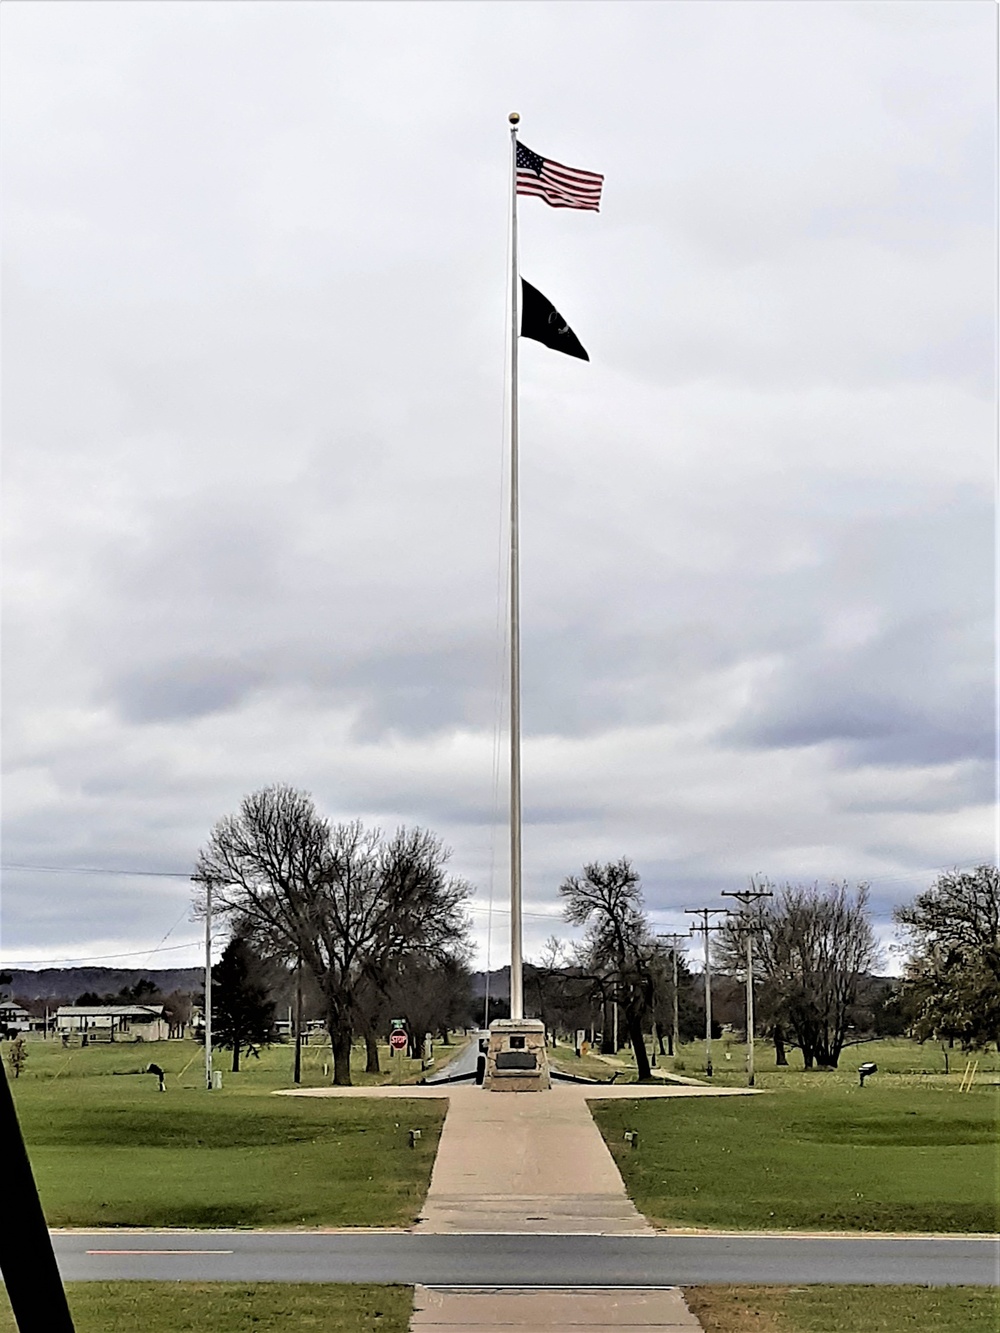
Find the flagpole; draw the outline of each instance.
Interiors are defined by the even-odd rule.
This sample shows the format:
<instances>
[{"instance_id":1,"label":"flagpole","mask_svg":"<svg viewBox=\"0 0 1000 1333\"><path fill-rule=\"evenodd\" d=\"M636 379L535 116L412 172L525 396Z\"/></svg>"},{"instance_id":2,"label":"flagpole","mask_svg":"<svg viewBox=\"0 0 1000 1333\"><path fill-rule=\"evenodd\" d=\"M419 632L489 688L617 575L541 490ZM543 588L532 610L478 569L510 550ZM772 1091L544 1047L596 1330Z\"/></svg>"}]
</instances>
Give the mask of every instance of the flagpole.
<instances>
[{"instance_id":1,"label":"flagpole","mask_svg":"<svg viewBox=\"0 0 1000 1333\"><path fill-rule=\"evenodd\" d=\"M518 439L518 335L519 289L517 219L517 128L520 117L516 111L509 114L511 142L510 204L511 208L510 343L510 570L510 845L511 941L510 1016L515 1022L523 1019L521 779L520 728L519 536Z\"/></svg>"}]
</instances>

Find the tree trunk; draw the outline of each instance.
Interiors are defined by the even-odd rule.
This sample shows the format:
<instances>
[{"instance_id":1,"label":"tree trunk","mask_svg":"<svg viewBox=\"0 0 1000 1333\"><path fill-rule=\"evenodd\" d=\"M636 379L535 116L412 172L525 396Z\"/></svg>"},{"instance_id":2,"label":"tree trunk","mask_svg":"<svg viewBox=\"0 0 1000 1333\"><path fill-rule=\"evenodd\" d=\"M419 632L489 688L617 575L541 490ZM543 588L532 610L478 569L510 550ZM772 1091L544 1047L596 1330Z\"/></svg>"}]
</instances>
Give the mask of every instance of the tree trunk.
<instances>
[{"instance_id":1,"label":"tree trunk","mask_svg":"<svg viewBox=\"0 0 1000 1333\"><path fill-rule=\"evenodd\" d=\"M638 1081L648 1081L652 1077L648 1055L646 1048L640 1019L638 1015L626 1014L629 1035L636 1061Z\"/></svg>"},{"instance_id":2,"label":"tree trunk","mask_svg":"<svg viewBox=\"0 0 1000 1333\"><path fill-rule=\"evenodd\" d=\"M789 1065L786 1052L783 1028L780 1024L775 1024L773 1031L773 1038L775 1049L776 1065L780 1067Z\"/></svg>"},{"instance_id":3,"label":"tree trunk","mask_svg":"<svg viewBox=\"0 0 1000 1333\"><path fill-rule=\"evenodd\" d=\"M232 1060L232 1072L234 1073L239 1072L240 1064L240 1044L238 1040L234 1042Z\"/></svg>"},{"instance_id":4,"label":"tree trunk","mask_svg":"<svg viewBox=\"0 0 1000 1333\"><path fill-rule=\"evenodd\" d=\"M817 1065L822 1068L833 1069L837 1068L842 1047L836 1041L829 1043L824 1041L816 1048L815 1055Z\"/></svg>"},{"instance_id":5,"label":"tree trunk","mask_svg":"<svg viewBox=\"0 0 1000 1333\"><path fill-rule=\"evenodd\" d=\"M381 1072L380 1067L378 1046L376 1036L370 1031L365 1031L366 1058L366 1073L373 1074L378 1074Z\"/></svg>"},{"instance_id":6,"label":"tree trunk","mask_svg":"<svg viewBox=\"0 0 1000 1333\"><path fill-rule=\"evenodd\" d=\"M602 1034L599 1052L603 1055L615 1055L611 1001L606 999L602 1006Z\"/></svg>"},{"instance_id":7,"label":"tree trunk","mask_svg":"<svg viewBox=\"0 0 1000 1333\"><path fill-rule=\"evenodd\" d=\"M352 1040L352 1034L349 1028L344 1029L331 1025L331 1044L334 1060L333 1082L335 1086L352 1086L350 1063Z\"/></svg>"}]
</instances>

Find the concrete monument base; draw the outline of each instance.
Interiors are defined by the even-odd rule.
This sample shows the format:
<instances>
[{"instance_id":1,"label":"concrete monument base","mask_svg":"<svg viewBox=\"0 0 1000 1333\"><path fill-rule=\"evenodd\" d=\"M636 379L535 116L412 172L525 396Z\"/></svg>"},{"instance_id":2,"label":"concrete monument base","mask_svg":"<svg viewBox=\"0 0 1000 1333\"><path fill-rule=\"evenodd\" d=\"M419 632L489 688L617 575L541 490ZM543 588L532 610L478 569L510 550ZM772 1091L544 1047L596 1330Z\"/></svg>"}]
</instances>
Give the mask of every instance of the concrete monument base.
<instances>
[{"instance_id":1,"label":"concrete monument base","mask_svg":"<svg viewBox=\"0 0 1000 1333\"><path fill-rule=\"evenodd\" d=\"M550 1089L550 1082L545 1043L545 1026L538 1019L507 1020L495 1020L491 1023L484 1083L485 1090L501 1092L531 1092Z\"/></svg>"}]
</instances>

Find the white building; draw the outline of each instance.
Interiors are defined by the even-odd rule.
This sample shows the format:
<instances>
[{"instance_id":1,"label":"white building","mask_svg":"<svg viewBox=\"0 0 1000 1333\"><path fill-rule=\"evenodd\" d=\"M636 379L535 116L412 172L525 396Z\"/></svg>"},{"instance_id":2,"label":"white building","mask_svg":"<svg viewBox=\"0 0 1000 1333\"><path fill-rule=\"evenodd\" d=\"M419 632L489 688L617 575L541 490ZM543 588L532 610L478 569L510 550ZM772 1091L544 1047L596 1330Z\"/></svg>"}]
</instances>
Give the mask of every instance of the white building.
<instances>
[{"instance_id":1,"label":"white building","mask_svg":"<svg viewBox=\"0 0 1000 1333\"><path fill-rule=\"evenodd\" d=\"M62 1006L56 1010L56 1031L62 1035L87 1035L89 1040L104 1041L126 1040L137 1041L154 1041L167 1040L170 1034L169 1025L164 1015L163 1006L152 1006L137 1004L120 1005Z\"/></svg>"},{"instance_id":2,"label":"white building","mask_svg":"<svg viewBox=\"0 0 1000 1333\"><path fill-rule=\"evenodd\" d=\"M12 1001L0 1001L0 1033L17 1034L27 1032L31 1029L31 1019L27 1010Z\"/></svg>"}]
</instances>

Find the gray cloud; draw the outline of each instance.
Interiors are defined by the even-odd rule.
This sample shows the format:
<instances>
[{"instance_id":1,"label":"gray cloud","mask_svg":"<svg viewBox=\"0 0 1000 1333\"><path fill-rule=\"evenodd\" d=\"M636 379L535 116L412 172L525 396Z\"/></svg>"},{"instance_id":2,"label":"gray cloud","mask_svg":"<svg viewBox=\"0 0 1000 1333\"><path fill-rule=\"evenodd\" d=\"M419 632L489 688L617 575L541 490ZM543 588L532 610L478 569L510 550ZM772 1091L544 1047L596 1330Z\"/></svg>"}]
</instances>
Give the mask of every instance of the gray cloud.
<instances>
[{"instance_id":1,"label":"gray cloud","mask_svg":"<svg viewBox=\"0 0 1000 1333\"><path fill-rule=\"evenodd\" d=\"M126 722L141 723L200 716L209 713L232 710L240 704L259 681L259 675L237 662L202 660L182 660L164 663L150 671L133 673L118 682L114 693L123 718Z\"/></svg>"},{"instance_id":2,"label":"gray cloud","mask_svg":"<svg viewBox=\"0 0 1000 1333\"><path fill-rule=\"evenodd\" d=\"M503 832L491 829L500 665L497 568L504 528L502 439L507 111L518 104L528 144L561 160L607 173L602 214L573 216L521 201L522 268L570 317L593 359L583 366L526 343L521 356L526 872L535 943L551 932L558 882L590 857L634 855L661 920L757 871L797 879L872 878L883 914L941 866L978 860L991 848L995 88L991 9L951 5L616 5L8 6L0 71L5 129L5 855L13 862L186 870L212 823L254 786L281 779L312 790L328 814L435 826L482 896L503 878ZM5 877L5 949L75 953L156 942L177 918L183 883L15 874Z\"/></svg>"}]
</instances>

